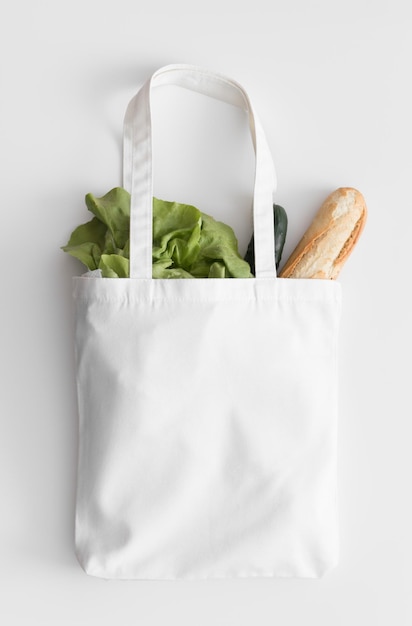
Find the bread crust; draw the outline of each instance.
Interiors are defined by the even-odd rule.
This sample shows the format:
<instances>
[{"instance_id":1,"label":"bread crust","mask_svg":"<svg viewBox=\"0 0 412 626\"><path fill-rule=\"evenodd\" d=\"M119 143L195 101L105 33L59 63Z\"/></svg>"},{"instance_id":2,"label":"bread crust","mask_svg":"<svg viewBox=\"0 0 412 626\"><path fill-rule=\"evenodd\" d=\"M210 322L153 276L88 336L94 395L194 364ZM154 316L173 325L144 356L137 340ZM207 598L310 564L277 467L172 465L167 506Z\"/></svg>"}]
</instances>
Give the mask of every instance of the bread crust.
<instances>
[{"instance_id":1,"label":"bread crust","mask_svg":"<svg viewBox=\"0 0 412 626\"><path fill-rule=\"evenodd\" d=\"M322 204L313 221L280 272L280 277L287 278L307 278L336 279L359 238L366 222L367 210L364 198L358 190L348 187L342 187L331 193Z\"/></svg>"}]
</instances>

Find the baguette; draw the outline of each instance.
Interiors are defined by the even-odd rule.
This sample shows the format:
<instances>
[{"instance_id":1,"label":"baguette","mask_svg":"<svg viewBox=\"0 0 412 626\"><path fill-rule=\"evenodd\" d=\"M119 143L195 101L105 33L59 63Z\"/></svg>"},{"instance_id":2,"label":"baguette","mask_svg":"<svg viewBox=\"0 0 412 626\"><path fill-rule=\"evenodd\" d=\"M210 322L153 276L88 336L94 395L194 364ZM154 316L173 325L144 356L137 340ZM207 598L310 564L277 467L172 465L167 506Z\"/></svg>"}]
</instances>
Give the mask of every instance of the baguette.
<instances>
[{"instance_id":1,"label":"baguette","mask_svg":"<svg viewBox=\"0 0 412 626\"><path fill-rule=\"evenodd\" d=\"M320 208L313 221L280 272L280 277L287 278L303 278L336 279L345 262L351 253L365 225L367 213L365 201L361 193L355 189L347 187L338 189L329 195Z\"/></svg>"}]
</instances>

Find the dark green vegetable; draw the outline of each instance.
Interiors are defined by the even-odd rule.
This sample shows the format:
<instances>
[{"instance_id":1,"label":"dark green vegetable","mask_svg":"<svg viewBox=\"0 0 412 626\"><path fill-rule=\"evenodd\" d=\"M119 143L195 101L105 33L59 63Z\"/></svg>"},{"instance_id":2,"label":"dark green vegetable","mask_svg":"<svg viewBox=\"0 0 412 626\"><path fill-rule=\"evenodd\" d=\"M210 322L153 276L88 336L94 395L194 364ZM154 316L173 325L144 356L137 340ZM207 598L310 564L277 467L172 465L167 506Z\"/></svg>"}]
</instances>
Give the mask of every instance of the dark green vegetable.
<instances>
[{"instance_id":1,"label":"dark green vegetable","mask_svg":"<svg viewBox=\"0 0 412 626\"><path fill-rule=\"evenodd\" d=\"M281 205L273 204L274 218L274 226L275 248L275 256L276 268L278 269L282 255L287 233L288 219L285 209ZM255 274L255 266L254 243L254 234L249 243L247 251L244 259L250 266L252 274Z\"/></svg>"},{"instance_id":2,"label":"dark green vegetable","mask_svg":"<svg viewBox=\"0 0 412 626\"><path fill-rule=\"evenodd\" d=\"M282 206L274 204L274 221L275 243L275 254L276 268L278 269L282 255L285 243L287 233L288 221L287 215L285 210Z\"/></svg>"}]
</instances>

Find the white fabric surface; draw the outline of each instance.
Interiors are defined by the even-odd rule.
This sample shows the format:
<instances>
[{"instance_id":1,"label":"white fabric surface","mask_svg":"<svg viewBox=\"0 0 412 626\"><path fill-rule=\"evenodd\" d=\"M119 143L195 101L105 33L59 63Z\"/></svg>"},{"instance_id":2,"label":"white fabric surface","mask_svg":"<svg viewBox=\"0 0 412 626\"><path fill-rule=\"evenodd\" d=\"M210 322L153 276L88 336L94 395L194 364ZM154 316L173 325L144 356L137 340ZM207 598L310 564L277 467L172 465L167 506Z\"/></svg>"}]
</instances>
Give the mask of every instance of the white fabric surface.
<instances>
[{"instance_id":1,"label":"white fabric surface","mask_svg":"<svg viewBox=\"0 0 412 626\"><path fill-rule=\"evenodd\" d=\"M153 192L153 161L151 123L151 93L153 88L159 85L175 84L235 105L247 111L256 158L253 214L255 241L260 241L255 247L255 264L256 276L261 277L273 278L277 275L274 260L273 212L268 210L272 203L272 198L275 187L275 172L270 152L261 125L245 90L236 82L221 75L194 66L184 65L171 65L160 69L152 76L131 101L126 112L124 130L124 187L131 192L131 223L130 274L131 278L150 278L152 274L152 215L151 211Z\"/></svg>"},{"instance_id":2,"label":"white fabric surface","mask_svg":"<svg viewBox=\"0 0 412 626\"><path fill-rule=\"evenodd\" d=\"M281 279L274 276L273 224L269 236L265 227L272 212L272 200L266 186L274 181L260 127L256 144L257 164L254 215L260 262L258 278L234 279L153 280L147 274L149 259L147 248L151 235L151 203L134 200L134 194L147 199L151 189L151 164L142 177L132 156L151 141L147 113L150 80L129 107L125 129L125 180L132 188L132 256L144 264L143 271L135 264L134 277L129 279L75 278L77 375L80 425L76 531L76 553L87 573L105 578L154 579L278 576L318 577L338 563L336 464L337 393L337 339L341 298L340 285L334 281ZM176 82L192 88L193 76L201 75L202 92L215 95L216 76L198 68L177 66ZM133 115L145 101L145 119ZM240 88L226 81L236 96ZM163 76L173 76L170 66ZM131 120L137 127L130 133Z\"/></svg>"}]
</instances>

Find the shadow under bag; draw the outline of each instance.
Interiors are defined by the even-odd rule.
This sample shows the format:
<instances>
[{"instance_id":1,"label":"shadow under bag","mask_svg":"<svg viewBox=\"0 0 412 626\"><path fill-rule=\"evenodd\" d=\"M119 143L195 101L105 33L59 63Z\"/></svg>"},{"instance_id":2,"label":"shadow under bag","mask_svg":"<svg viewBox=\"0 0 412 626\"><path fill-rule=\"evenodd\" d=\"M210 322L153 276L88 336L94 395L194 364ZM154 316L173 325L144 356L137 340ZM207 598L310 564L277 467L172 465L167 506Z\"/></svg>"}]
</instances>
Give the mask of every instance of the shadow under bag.
<instances>
[{"instance_id":1,"label":"shadow under bag","mask_svg":"<svg viewBox=\"0 0 412 626\"><path fill-rule=\"evenodd\" d=\"M75 339L79 416L79 456L76 513L76 552L83 569L93 576L118 579L152 579L256 577L317 577L338 563L336 471L337 387L337 340L341 294L337 281L276 278L273 220L274 169L265 137L246 93L237 82L194 66L176 65L159 69L131 101L126 114L124 136L124 186L131 193L130 278L75 277L74 282L76 321ZM177 85L228 102L247 111L256 155L256 171L253 204L256 278L241 279L152 279L152 139L150 105L152 88L165 84Z\"/></svg>"}]
</instances>

